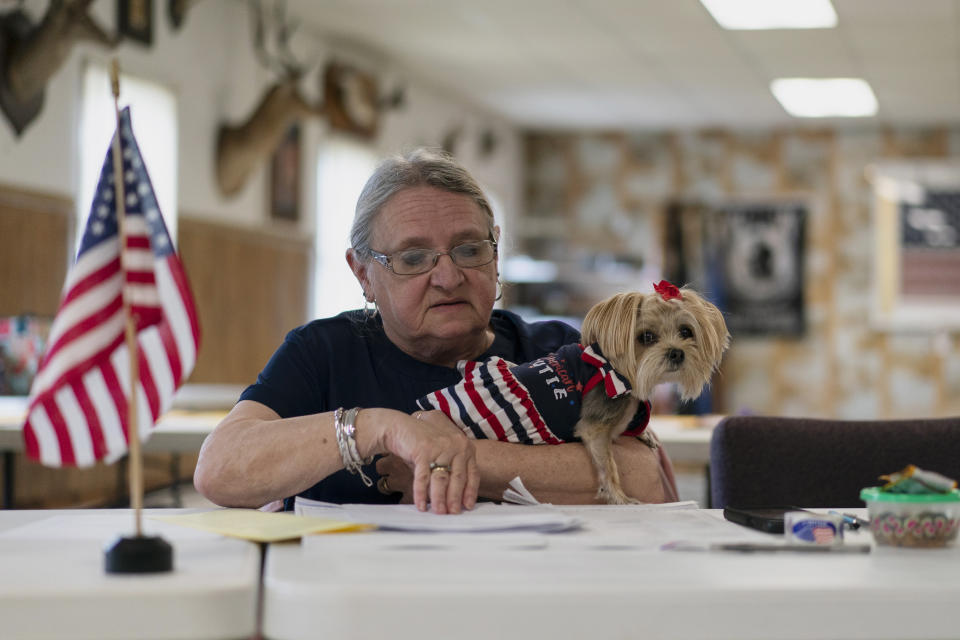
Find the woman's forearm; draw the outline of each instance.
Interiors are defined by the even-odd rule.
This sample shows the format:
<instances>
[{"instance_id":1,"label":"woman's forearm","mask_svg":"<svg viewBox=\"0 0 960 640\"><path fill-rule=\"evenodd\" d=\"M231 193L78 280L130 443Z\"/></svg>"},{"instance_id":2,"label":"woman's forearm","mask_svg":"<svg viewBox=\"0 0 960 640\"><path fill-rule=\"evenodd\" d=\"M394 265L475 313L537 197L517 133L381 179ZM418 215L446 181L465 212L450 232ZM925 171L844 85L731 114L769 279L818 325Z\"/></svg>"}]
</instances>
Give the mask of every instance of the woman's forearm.
<instances>
[{"instance_id":1,"label":"woman's forearm","mask_svg":"<svg viewBox=\"0 0 960 640\"><path fill-rule=\"evenodd\" d=\"M256 507L303 491L344 466L336 440L333 412L283 419L267 407L249 400L238 404L207 438L201 449L194 477L194 483L199 492L216 504L235 507ZM372 413L381 410L369 409L358 414L356 434L358 449L362 457L382 452L379 429Z\"/></svg>"},{"instance_id":2,"label":"woman's forearm","mask_svg":"<svg viewBox=\"0 0 960 640\"><path fill-rule=\"evenodd\" d=\"M486 498L499 500L509 481L519 476L528 490L540 501L558 504L582 504L597 503L597 478L588 453L580 443L552 445L523 445L480 439L476 442L477 458L481 476L480 495ZM624 490L629 496L644 502L664 502L664 495L657 452L634 438L618 438L612 448L619 470Z\"/></svg>"},{"instance_id":3,"label":"woman's forearm","mask_svg":"<svg viewBox=\"0 0 960 640\"><path fill-rule=\"evenodd\" d=\"M337 440L334 412L282 419L264 404L242 400L207 438L202 446L193 481L199 492L216 504L238 507L257 507L304 491L345 466ZM474 443L444 417L419 419L393 409L366 408L356 413L355 436L357 453L361 459L388 453L401 461L412 473L411 496L418 508L424 511L429 503L435 513L458 513L463 508L471 509L476 500L477 474ZM431 473L436 464L446 469L446 473Z\"/></svg>"}]
</instances>

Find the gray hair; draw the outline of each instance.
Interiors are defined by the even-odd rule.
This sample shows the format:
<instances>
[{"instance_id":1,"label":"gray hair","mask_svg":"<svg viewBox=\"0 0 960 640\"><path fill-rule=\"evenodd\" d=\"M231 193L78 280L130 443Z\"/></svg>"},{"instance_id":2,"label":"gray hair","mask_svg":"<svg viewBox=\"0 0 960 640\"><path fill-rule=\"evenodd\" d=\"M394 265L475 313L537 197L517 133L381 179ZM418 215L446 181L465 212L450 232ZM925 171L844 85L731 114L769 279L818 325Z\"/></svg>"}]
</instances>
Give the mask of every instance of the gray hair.
<instances>
[{"instance_id":1,"label":"gray hair","mask_svg":"<svg viewBox=\"0 0 960 640\"><path fill-rule=\"evenodd\" d=\"M494 238L495 223L491 207L478 184L468 171L451 156L443 151L420 147L404 155L392 156L381 162L366 183L358 199L350 234L351 247L360 255L368 257L373 226L381 210L392 197L404 189L420 186L430 186L449 192L468 196L487 214L490 238Z\"/></svg>"}]
</instances>

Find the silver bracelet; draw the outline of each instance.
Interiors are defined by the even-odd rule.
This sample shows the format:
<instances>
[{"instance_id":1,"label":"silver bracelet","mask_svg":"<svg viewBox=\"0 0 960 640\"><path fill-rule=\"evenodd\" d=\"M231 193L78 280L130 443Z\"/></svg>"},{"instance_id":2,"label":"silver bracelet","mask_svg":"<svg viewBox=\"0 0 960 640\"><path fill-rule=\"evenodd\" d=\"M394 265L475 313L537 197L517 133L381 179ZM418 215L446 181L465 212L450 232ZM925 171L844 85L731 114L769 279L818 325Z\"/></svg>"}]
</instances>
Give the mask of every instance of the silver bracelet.
<instances>
[{"instance_id":1,"label":"silver bracelet","mask_svg":"<svg viewBox=\"0 0 960 640\"><path fill-rule=\"evenodd\" d=\"M373 482L362 470L362 464L369 464L372 460L372 456L366 460L360 457L357 447L355 437L356 430L355 421L360 408L355 407L344 412L341 406L334 413L336 438L345 469L352 474L359 474L363 483L368 487L372 486Z\"/></svg>"},{"instance_id":2,"label":"silver bracelet","mask_svg":"<svg viewBox=\"0 0 960 640\"><path fill-rule=\"evenodd\" d=\"M345 412L343 420L343 429L349 452L352 460L359 461L363 464L368 464L371 460L363 460L360 456L357 447L355 437L356 431L355 424L356 418L359 412L359 407L355 407Z\"/></svg>"}]
</instances>

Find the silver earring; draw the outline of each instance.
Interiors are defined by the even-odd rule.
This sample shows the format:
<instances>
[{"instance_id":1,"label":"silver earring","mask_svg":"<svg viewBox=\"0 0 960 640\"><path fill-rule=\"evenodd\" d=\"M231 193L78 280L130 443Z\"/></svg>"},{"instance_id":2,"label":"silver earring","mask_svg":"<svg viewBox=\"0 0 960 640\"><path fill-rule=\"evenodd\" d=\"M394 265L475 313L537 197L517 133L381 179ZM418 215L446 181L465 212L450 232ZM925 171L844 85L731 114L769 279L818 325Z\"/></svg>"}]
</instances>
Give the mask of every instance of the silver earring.
<instances>
[{"instance_id":1,"label":"silver earring","mask_svg":"<svg viewBox=\"0 0 960 640\"><path fill-rule=\"evenodd\" d=\"M366 293L364 293L364 302L363 313L365 317L370 318L374 317L376 315L377 311L376 303L375 299L368 298ZM371 302L373 303L371 307Z\"/></svg>"}]
</instances>

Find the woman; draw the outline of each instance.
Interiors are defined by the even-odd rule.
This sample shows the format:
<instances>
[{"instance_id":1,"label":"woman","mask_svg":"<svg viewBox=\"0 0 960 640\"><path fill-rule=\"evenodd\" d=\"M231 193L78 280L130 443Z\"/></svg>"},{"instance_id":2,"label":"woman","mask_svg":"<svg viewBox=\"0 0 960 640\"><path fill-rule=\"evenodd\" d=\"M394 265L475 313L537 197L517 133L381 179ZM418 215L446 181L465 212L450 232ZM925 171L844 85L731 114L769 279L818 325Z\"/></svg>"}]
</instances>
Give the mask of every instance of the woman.
<instances>
[{"instance_id":1,"label":"woman","mask_svg":"<svg viewBox=\"0 0 960 640\"><path fill-rule=\"evenodd\" d=\"M458 381L457 361L497 355L515 363L535 359L579 338L575 330L560 322L526 323L513 313L493 309L499 284L496 246L499 236L489 204L471 176L450 157L422 149L381 163L359 197L346 258L374 312L354 311L309 323L290 332L256 381L202 445L194 485L207 498L220 505L257 507L275 500L298 495L340 503L413 501L418 509L450 514L473 507L478 495L499 500L508 482L518 475L538 499L558 503L593 503L596 485L588 454L578 442L544 447L490 441L471 441L440 412L414 412L416 398ZM643 501L664 501L666 487L657 454L635 439L621 438L615 447L627 493Z\"/></svg>"}]
</instances>

